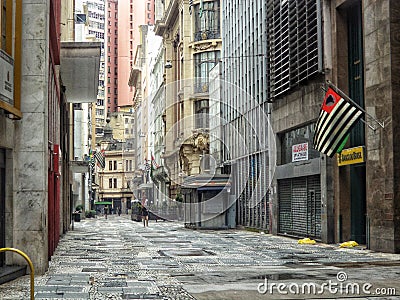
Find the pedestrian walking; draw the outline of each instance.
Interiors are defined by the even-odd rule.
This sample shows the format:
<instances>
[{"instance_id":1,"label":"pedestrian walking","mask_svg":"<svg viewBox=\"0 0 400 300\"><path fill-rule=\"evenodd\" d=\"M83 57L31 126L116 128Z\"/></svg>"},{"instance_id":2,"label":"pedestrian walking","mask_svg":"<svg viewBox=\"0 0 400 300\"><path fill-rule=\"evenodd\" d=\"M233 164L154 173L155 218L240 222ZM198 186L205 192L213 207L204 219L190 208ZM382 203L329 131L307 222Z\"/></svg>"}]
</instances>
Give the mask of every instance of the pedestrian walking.
<instances>
[{"instance_id":1,"label":"pedestrian walking","mask_svg":"<svg viewBox=\"0 0 400 300\"><path fill-rule=\"evenodd\" d=\"M144 226L144 227L148 226L148 209L147 207L148 203L148 199L144 197L143 198L141 204L141 208L142 218Z\"/></svg>"},{"instance_id":2,"label":"pedestrian walking","mask_svg":"<svg viewBox=\"0 0 400 300\"><path fill-rule=\"evenodd\" d=\"M107 219L108 213L108 208L109 207L105 206L104 211L105 219Z\"/></svg>"},{"instance_id":3,"label":"pedestrian walking","mask_svg":"<svg viewBox=\"0 0 400 300\"><path fill-rule=\"evenodd\" d=\"M118 216L122 215L121 214L121 207L119 207L118 210Z\"/></svg>"}]
</instances>

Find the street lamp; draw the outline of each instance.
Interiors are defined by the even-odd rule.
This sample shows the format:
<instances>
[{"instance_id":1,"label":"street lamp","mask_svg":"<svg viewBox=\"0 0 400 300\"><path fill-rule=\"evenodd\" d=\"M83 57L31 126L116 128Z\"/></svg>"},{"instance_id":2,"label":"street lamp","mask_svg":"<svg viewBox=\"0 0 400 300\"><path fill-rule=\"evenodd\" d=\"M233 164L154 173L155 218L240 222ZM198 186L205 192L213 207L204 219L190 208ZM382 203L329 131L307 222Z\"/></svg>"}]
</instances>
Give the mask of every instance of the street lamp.
<instances>
[{"instance_id":1,"label":"street lamp","mask_svg":"<svg viewBox=\"0 0 400 300\"><path fill-rule=\"evenodd\" d=\"M165 64L165 68L168 69L172 68L172 62L169 60L167 60Z\"/></svg>"}]
</instances>

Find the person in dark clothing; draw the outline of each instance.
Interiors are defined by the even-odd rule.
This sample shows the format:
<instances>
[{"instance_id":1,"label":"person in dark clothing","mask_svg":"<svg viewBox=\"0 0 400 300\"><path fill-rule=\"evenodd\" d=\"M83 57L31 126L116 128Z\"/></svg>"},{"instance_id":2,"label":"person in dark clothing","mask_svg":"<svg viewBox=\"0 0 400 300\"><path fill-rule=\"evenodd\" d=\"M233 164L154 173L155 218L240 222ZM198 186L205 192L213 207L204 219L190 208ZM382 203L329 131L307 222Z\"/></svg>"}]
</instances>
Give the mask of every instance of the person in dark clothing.
<instances>
[{"instance_id":1,"label":"person in dark clothing","mask_svg":"<svg viewBox=\"0 0 400 300\"><path fill-rule=\"evenodd\" d=\"M107 219L108 213L108 206L106 206L105 205L104 210L105 219Z\"/></svg>"},{"instance_id":2,"label":"person in dark clothing","mask_svg":"<svg viewBox=\"0 0 400 300\"><path fill-rule=\"evenodd\" d=\"M146 198L143 198L141 204L142 218L144 226L144 227L148 226L148 211L147 207L148 201Z\"/></svg>"}]
</instances>

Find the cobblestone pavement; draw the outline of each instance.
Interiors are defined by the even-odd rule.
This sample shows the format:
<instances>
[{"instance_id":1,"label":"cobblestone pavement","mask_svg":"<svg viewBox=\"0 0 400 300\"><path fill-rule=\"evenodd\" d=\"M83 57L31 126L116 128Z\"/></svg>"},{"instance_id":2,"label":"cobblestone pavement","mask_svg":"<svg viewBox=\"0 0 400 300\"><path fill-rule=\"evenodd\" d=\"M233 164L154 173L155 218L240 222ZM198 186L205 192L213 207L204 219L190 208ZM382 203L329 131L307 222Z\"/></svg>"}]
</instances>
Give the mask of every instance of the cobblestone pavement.
<instances>
[{"instance_id":1,"label":"cobblestone pavement","mask_svg":"<svg viewBox=\"0 0 400 300\"><path fill-rule=\"evenodd\" d=\"M35 277L35 299L220 299L311 299L334 298L338 299L349 297L360 299L400 299L400 276L400 255L377 253L360 249L342 249L335 245L298 245L296 239L238 230L206 231L185 229L180 223L166 222L150 222L149 227L144 228L142 223L133 222L126 215L120 217L112 215L107 219L101 218L84 220L75 224L75 228L63 237L50 263L48 273ZM29 275L0 286L0 299L29 299ZM392 295L378 297L378 293Z\"/></svg>"}]
</instances>

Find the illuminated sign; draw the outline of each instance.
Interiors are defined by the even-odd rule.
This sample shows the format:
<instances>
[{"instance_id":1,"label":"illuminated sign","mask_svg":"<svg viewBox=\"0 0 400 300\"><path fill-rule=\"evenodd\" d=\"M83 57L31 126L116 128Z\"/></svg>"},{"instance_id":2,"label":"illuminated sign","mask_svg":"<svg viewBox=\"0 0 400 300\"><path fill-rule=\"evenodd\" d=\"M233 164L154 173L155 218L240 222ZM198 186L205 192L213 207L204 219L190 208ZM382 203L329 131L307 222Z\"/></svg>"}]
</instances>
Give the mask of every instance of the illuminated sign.
<instances>
[{"instance_id":1,"label":"illuminated sign","mask_svg":"<svg viewBox=\"0 0 400 300\"><path fill-rule=\"evenodd\" d=\"M362 163L365 161L364 152L364 146L359 146L361 147L357 147L348 149L344 149L339 153L337 155L338 166L341 166L353 164Z\"/></svg>"}]
</instances>

